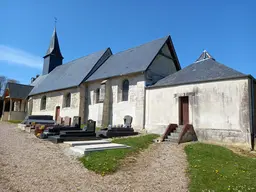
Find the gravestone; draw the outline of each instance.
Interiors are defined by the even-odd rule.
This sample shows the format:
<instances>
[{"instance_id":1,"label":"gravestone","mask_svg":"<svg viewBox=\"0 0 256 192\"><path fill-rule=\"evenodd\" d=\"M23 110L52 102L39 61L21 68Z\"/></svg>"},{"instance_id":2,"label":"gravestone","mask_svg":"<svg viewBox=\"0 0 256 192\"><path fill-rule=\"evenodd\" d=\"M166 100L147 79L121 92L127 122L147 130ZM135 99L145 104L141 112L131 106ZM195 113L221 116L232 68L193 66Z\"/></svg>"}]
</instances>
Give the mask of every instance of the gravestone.
<instances>
[{"instance_id":1,"label":"gravestone","mask_svg":"<svg viewBox=\"0 0 256 192\"><path fill-rule=\"evenodd\" d=\"M131 128L133 118L131 117L133 116L126 115L124 118L124 127L127 128Z\"/></svg>"},{"instance_id":2,"label":"gravestone","mask_svg":"<svg viewBox=\"0 0 256 192\"><path fill-rule=\"evenodd\" d=\"M93 132L95 132L96 126L96 121L94 121L91 119L90 118L87 122L87 127L86 131Z\"/></svg>"},{"instance_id":3,"label":"gravestone","mask_svg":"<svg viewBox=\"0 0 256 192\"><path fill-rule=\"evenodd\" d=\"M72 126L75 127L81 127L81 117L79 116L75 116L74 115L73 120Z\"/></svg>"},{"instance_id":4,"label":"gravestone","mask_svg":"<svg viewBox=\"0 0 256 192\"><path fill-rule=\"evenodd\" d=\"M57 119L56 124L58 125L62 125L63 120L62 117L58 116Z\"/></svg>"},{"instance_id":5,"label":"gravestone","mask_svg":"<svg viewBox=\"0 0 256 192\"><path fill-rule=\"evenodd\" d=\"M71 118L67 116L65 116L64 119L64 126L70 126L71 124Z\"/></svg>"}]
</instances>

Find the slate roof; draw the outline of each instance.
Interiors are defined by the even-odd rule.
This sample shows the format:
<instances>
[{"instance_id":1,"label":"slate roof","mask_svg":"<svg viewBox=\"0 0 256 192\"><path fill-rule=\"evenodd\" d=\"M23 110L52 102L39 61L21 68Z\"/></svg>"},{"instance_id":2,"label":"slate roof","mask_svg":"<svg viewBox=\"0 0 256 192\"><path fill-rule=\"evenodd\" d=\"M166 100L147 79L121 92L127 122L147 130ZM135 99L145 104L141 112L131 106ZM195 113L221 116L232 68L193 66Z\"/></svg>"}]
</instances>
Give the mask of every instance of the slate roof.
<instances>
[{"instance_id":1,"label":"slate roof","mask_svg":"<svg viewBox=\"0 0 256 192\"><path fill-rule=\"evenodd\" d=\"M41 93L57 90L64 89L72 87L77 86L81 83L90 72L95 65L104 54L109 48L104 50L103 50L78 59L72 61L57 67L52 71L44 77L39 78L37 82L34 83L34 87L30 93L29 96Z\"/></svg>"},{"instance_id":2,"label":"slate roof","mask_svg":"<svg viewBox=\"0 0 256 192\"><path fill-rule=\"evenodd\" d=\"M8 82L10 83L7 83L6 88L10 89L9 90L9 94L10 98L21 99L26 99L30 92L33 88L33 86L21 84L13 83Z\"/></svg>"},{"instance_id":3,"label":"slate roof","mask_svg":"<svg viewBox=\"0 0 256 192\"><path fill-rule=\"evenodd\" d=\"M40 83L46 78L48 74L44 75L41 75L34 80L30 85L32 86L36 86Z\"/></svg>"},{"instance_id":4,"label":"slate roof","mask_svg":"<svg viewBox=\"0 0 256 192\"><path fill-rule=\"evenodd\" d=\"M159 51L170 36L166 36L166 37L161 38L142 45L123 51L115 54L109 57L107 61L95 72L89 77L87 81L91 81L101 79L132 73L141 72L145 71L151 63Z\"/></svg>"},{"instance_id":5,"label":"slate roof","mask_svg":"<svg viewBox=\"0 0 256 192\"><path fill-rule=\"evenodd\" d=\"M46 57L51 54L54 54L62 58L63 58L62 54L61 53L59 44L57 35L56 28L54 28L54 29L50 43L50 44L45 56L43 57Z\"/></svg>"},{"instance_id":6,"label":"slate roof","mask_svg":"<svg viewBox=\"0 0 256 192\"><path fill-rule=\"evenodd\" d=\"M215 59L211 57L209 58L201 58L201 60L198 60L194 63L173 74L170 75L158 81L155 85L151 86L152 87L175 85L183 84L194 83L212 80L225 79L241 77L243 77L248 76L240 72L226 66L216 61L215 60Z\"/></svg>"}]
</instances>

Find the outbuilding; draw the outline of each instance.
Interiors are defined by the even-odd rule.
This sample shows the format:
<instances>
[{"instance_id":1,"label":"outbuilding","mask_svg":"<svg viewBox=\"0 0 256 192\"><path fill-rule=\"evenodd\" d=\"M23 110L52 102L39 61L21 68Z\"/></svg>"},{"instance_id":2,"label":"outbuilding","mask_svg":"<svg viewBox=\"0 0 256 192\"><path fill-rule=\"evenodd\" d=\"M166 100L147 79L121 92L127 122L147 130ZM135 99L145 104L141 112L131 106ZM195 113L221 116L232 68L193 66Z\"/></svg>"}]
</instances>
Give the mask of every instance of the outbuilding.
<instances>
[{"instance_id":1,"label":"outbuilding","mask_svg":"<svg viewBox=\"0 0 256 192\"><path fill-rule=\"evenodd\" d=\"M244 144L253 148L255 133L255 79L250 75L246 75L242 73L217 62L207 51L204 51L194 63L186 67L181 70L162 79L152 86L146 88L146 97L145 128L150 132L163 134L168 124L173 123L180 125L192 124L194 128L199 141L205 141L226 142L236 144Z\"/></svg>"}]
</instances>

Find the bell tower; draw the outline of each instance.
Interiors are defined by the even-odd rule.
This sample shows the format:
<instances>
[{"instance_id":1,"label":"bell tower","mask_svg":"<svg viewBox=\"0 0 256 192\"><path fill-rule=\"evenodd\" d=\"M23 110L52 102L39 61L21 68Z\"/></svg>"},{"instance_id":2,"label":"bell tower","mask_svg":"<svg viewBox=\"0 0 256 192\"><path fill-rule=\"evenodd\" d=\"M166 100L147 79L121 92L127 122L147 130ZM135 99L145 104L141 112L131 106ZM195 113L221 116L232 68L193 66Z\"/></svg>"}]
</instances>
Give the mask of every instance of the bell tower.
<instances>
[{"instance_id":1,"label":"bell tower","mask_svg":"<svg viewBox=\"0 0 256 192\"><path fill-rule=\"evenodd\" d=\"M47 49L46 55L42 58L44 58L44 62L42 75L45 75L49 73L55 68L60 65L62 65L63 57L60 50L57 34L56 29L56 25L53 32L53 33L48 50Z\"/></svg>"}]
</instances>

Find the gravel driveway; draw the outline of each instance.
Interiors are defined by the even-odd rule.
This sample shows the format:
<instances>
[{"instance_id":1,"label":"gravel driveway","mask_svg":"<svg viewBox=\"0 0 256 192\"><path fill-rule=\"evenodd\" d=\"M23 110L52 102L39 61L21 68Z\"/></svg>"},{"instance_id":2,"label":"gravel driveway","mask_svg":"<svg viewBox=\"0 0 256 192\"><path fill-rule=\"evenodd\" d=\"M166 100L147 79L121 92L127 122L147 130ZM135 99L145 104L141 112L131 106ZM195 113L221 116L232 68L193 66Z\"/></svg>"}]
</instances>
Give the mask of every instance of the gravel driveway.
<instances>
[{"instance_id":1,"label":"gravel driveway","mask_svg":"<svg viewBox=\"0 0 256 192\"><path fill-rule=\"evenodd\" d=\"M113 192L132 191L136 192L145 191L155 192L158 191L168 191L183 192L187 191L188 180L185 175L185 171L187 164L185 155L183 151L183 147L176 144L166 143L154 144L147 150L139 155L136 159L131 158L126 161L133 161L120 169L117 173L103 177L85 169L75 158L65 155L64 150L67 147L63 144L55 144L35 138L33 135L22 131L16 128L16 125L0 122L0 192L7 192L66 192L109 191Z\"/></svg>"}]
</instances>

